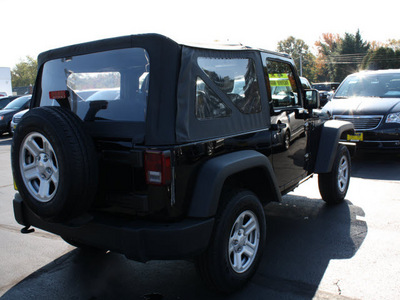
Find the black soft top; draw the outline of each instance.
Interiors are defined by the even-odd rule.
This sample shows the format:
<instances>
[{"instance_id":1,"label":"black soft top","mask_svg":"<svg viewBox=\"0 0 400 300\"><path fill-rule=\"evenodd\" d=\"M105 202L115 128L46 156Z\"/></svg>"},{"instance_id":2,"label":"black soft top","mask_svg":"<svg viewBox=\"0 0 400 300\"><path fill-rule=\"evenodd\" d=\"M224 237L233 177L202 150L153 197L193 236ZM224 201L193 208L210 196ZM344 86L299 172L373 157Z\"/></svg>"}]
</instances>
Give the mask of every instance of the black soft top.
<instances>
[{"instance_id":1,"label":"black soft top","mask_svg":"<svg viewBox=\"0 0 400 300\"><path fill-rule=\"evenodd\" d=\"M126 48L141 47L147 49L155 48L156 49L162 49L168 52L168 48L171 51L177 51L183 45L194 48L198 48L218 50L256 50L270 53L284 57L289 58L289 55L263 49L246 46L239 44L223 44L189 43L179 43L163 35L152 33L141 34L118 37L94 41L58 48L43 52L38 57L38 64L39 66L50 60L71 56L88 54L91 53Z\"/></svg>"},{"instance_id":2,"label":"black soft top","mask_svg":"<svg viewBox=\"0 0 400 300\"><path fill-rule=\"evenodd\" d=\"M238 120L231 120L227 123L223 120L208 125L197 121L191 114L191 109L188 103L194 96L187 92L190 82L196 75L196 69L182 64L192 64L198 53L224 53L229 56L232 50L238 55L255 57L256 52L266 52L289 59L288 55L240 45L225 45L221 46L209 45L186 45L180 44L162 35L156 34L140 34L106 39L68 46L43 52L38 57L39 72L38 81L35 91L39 97L32 97L35 99L33 105L37 106L40 98L40 76L43 66L47 61L100 52L128 48L143 48L148 52L150 59L150 76L146 123L139 126L144 126L143 134L134 136L139 125L126 122L114 122L106 126L96 128L90 124L85 125L91 126L91 134L98 137L131 139L133 143L152 145L169 145L180 143L191 142L208 137L213 138L223 135L234 133L238 131L257 130L265 127L267 117L265 109L257 118L244 116L242 121ZM260 62L256 63L260 66L256 69L261 70ZM207 128L207 133L202 132Z\"/></svg>"},{"instance_id":3,"label":"black soft top","mask_svg":"<svg viewBox=\"0 0 400 300\"><path fill-rule=\"evenodd\" d=\"M81 55L97 52L128 48L141 47L147 49L162 49L168 52L171 51L179 51L179 45L174 41L162 35L156 34L140 34L136 35L133 35L111 38L72 45L46 51L38 55L38 65L40 66L50 60L72 56Z\"/></svg>"}]
</instances>

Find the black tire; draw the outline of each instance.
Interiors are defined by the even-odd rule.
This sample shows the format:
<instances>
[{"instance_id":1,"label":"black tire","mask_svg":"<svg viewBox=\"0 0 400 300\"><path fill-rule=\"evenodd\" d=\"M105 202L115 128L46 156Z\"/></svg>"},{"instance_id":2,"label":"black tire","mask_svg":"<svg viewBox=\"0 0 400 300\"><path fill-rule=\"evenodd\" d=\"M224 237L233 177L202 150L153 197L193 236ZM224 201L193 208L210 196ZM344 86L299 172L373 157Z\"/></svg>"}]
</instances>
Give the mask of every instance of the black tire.
<instances>
[{"instance_id":1,"label":"black tire","mask_svg":"<svg viewBox=\"0 0 400 300\"><path fill-rule=\"evenodd\" d=\"M351 164L350 155L348 149L343 145L339 145L337 151L333 165L330 173L322 173L318 175L319 190L323 200L329 204L336 204L340 203L344 200L349 186L351 171Z\"/></svg>"},{"instance_id":2,"label":"black tire","mask_svg":"<svg viewBox=\"0 0 400 300\"><path fill-rule=\"evenodd\" d=\"M62 221L76 217L87 211L93 201L97 189L98 175L98 165L97 156L92 138L84 131L81 120L74 113L59 107L40 107L28 111L15 130L11 150L13 176L19 192L30 209L39 216L54 222Z\"/></svg>"},{"instance_id":3,"label":"black tire","mask_svg":"<svg viewBox=\"0 0 400 300\"><path fill-rule=\"evenodd\" d=\"M208 287L216 291L224 293L231 293L241 288L249 281L256 271L261 259L264 247L266 235L266 222L263 208L259 200L255 194L247 190L243 190L234 192L224 200L225 204L223 208L219 211L214 229L214 233L208 249L196 259L196 265L200 275L203 280ZM245 218L241 221L248 225L254 225L254 229L247 233L243 229L247 226L240 226L240 216ZM254 250L253 255L248 254L246 250ZM240 264L235 265L235 257L240 261Z\"/></svg>"}]
</instances>

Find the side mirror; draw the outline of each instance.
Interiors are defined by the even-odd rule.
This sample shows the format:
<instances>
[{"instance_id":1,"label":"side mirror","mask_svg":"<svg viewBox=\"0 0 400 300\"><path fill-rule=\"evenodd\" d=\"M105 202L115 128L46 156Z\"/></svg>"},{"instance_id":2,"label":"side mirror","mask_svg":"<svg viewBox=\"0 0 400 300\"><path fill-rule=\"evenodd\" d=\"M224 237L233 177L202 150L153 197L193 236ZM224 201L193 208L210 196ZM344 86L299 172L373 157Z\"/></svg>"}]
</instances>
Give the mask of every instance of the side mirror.
<instances>
[{"instance_id":1,"label":"side mirror","mask_svg":"<svg viewBox=\"0 0 400 300\"><path fill-rule=\"evenodd\" d=\"M310 90L305 90L305 108L308 109L316 109L320 108L320 99L318 90L314 89L308 89Z\"/></svg>"}]
</instances>

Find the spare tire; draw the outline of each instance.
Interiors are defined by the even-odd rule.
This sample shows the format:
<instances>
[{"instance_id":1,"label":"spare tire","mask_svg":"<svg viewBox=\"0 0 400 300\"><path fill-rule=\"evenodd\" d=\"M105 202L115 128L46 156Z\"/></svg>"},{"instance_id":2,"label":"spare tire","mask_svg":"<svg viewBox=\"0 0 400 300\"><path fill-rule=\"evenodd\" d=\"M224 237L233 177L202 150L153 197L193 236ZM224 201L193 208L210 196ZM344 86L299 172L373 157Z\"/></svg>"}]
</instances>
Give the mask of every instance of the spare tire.
<instances>
[{"instance_id":1,"label":"spare tire","mask_svg":"<svg viewBox=\"0 0 400 300\"><path fill-rule=\"evenodd\" d=\"M11 149L11 155L13 174L16 185L24 201L34 213L41 217L54 222L64 221L71 218L76 217L87 211L93 202L97 190L98 180L98 161L93 139L87 134L82 126L83 122L71 111L58 107L40 107L32 109L23 116L15 131Z\"/></svg>"}]
</instances>

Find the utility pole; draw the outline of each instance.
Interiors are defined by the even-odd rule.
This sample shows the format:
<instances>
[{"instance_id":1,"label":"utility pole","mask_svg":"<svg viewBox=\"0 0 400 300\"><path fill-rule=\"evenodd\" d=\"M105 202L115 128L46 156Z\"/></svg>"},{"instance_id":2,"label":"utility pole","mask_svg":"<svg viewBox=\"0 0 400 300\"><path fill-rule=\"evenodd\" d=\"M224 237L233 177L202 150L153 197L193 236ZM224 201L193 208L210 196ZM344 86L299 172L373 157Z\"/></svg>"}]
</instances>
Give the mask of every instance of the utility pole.
<instances>
[{"instance_id":1,"label":"utility pole","mask_svg":"<svg viewBox=\"0 0 400 300\"><path fill-rule=\"evenodd\" d=\"M302 55L301 52L299 55L300 61L299 65L300 63L300 76L302 76Z\"/></svg>"}]
</instances>

